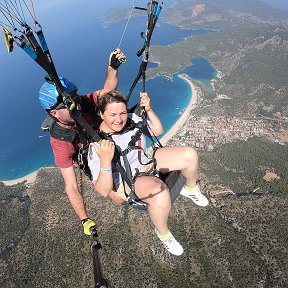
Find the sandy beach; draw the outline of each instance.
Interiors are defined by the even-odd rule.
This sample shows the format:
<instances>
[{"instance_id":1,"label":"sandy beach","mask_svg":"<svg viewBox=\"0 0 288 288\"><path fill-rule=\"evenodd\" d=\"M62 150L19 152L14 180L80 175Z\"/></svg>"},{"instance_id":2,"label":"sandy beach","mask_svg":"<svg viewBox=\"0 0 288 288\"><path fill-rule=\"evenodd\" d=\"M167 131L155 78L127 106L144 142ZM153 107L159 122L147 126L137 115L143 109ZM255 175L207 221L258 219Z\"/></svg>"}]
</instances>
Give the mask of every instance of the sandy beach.
<instances>
[{"instance_id":1,"label":"sandy beach","mask_svg":"<svg viewBox=\"0 0 288 288\"><path fill-rule=\"evenodd\" d=\"M179 74L178 77L179 77L187 82L190 86L192 92L192 96L190 101L188 105L185 109L185 110L180 117L167 133L160 139L162 144L166 146L167 143L178 131L187 121L190 115L192 110L196 108L198 101L198 92L196 88L194 86L192 81L187 74Z\"/></svg>"},{"instance_id":2,"label":"sandy beach","mask_svg":"<svg viewBox=\"0 0 288 288\"><path fill-rule=\"evenodd\" d=\"M35 182L38 171L34 171L36 172L33 172L27 175L20 178L14 179L15 180L0 181L1 183L2 181L5 185L9 185L10 186L24 181L28 181L25 183L30 184Z\"/></svg>"}]
</instances>

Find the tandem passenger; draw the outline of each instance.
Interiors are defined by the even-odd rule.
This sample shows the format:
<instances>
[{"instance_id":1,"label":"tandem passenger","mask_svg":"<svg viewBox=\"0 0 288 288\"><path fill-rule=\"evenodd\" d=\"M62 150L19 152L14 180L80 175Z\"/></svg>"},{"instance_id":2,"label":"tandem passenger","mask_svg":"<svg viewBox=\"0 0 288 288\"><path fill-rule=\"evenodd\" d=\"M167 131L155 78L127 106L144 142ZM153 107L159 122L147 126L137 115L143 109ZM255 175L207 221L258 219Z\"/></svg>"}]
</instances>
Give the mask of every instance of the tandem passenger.
<instances>
[{"instance_id":1,"label":"tandem passenger","mask_svg":"<svg viewBox=\"0 0 288 288\"><path fill-rule=\"evenodd\" d=\"M121 180L121 176L115 167L113 159L116 152L121 155L120 160L121 164L125 167L125 156L129 163L135 187L135 192L138 198L147 203L149 217L154 225L156 234L168 251L175 255L180 255L184 252L181 245L174 237L167 226L168 218L171 208L171 201L169 191L166 185L160 178L150 174L151 169L151 165L145 165L153 157L156 169L163 174L167 173L171 171L179 170L186 179L186 184L181 191L180 194L191 199L196 204L200 206L208 206L208 200L201 192L199 187L196 183L198 175L198 156L196 151L191 147L163 147L156 150L151 156L148 151L144 134L138 135L137 141L138 149L127 149L128 145L139 130L135 125L131 127L131 123L139 123L142 119L135 114L128 114L126 97L117 91L112 91L99 98L99 105L100 115L102 119L99 129L105 136L103 140L99 143L91 143L88 158L88 162L92 175L92 180L96 191L101 195L116 198L127 201L127 196L124 192L129 190ZM140 93L140 106L144 107L148 117L150 132L156 135L161 135L164 131L160 120L151 107L150 99L147 93ZM141 151L141 156L139 157L139 151Z\"/></svg>"}]
</instances>

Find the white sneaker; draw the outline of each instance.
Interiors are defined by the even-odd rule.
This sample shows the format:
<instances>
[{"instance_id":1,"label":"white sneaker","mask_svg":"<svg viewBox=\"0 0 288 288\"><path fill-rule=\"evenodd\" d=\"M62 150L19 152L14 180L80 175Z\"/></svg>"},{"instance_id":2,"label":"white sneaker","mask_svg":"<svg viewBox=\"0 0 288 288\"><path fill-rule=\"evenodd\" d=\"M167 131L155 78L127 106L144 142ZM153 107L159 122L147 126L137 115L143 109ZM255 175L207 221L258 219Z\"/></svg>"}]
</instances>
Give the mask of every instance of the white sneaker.
<instances>
[{"instance_id":1,"label":"white sneaker","mask_svg":"<svg viewBox=\"0 0 288 288\"><path fill-rule=\"evenodd\" d=\"M201 193L199 185L196 185L197 189L198 188L196 192L192 192L185 189L185 185L182 189L180 193L182 196L187 197L193 201L196 205L204 207L208 205L209 203L208 199Z\"/></svg>"},{"instance_id":2,"label":"white sneaker","mask_svg":"<svg viewBox=\"0 0 288 288\"><path fill-rule=\"evenodd\" d=\"M180 256L183 252L184 251L183 248L179 242L172 236L166 240L162 241L161 241L166 249L172 254L178 256Z\"/></svg>"}]
</instances>

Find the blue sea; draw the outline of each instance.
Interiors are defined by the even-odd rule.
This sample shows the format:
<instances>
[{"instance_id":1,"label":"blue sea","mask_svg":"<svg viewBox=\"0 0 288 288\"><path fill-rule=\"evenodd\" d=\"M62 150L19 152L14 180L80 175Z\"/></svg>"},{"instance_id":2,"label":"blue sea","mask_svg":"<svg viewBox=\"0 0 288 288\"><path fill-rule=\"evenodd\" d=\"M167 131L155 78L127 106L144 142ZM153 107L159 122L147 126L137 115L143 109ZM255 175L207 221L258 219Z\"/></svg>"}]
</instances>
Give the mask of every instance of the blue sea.
<instances>
[{"instance_id":1,"label":"blue sea","mask_svg":"<svg viewBox=\"0 0 288 288\"><path fill-rule=\"evenodd\" d=\"M101 7L90 0L81 5L75 0L53 0L44 4L35 2L37 19L42 25L47 42L59 75L67 77L77 84L80 95L102 88L105 77L108 57L111 51L118 46L126 21L111 25L103 26L101 16L112 7L130 7L133 1L101 1ZM0 63L1 75L0 79L1 97L0 129L1 133L0 148L0 180L10 180L22 177L44 166L54 165L53 155L50 146L48 134L41 130L40 126L45 116L45 112L41 109L38 98L38 91L44 80L45 72L19 48L15 47L13 52L8 54L1 40L0 49ZM189 67L175 74L173 79L169 80L163 77L157 77L147 82L147 90L150 95L153 107L162 120L166 131L168 131L179 117L179 112L185 108L190 100L192 92L187 82L176 76L180 73L186 73L194 79L201 81L209 81L215 77L216 72L209 60L202 58L195 58ZM138 71L141 58L136 57L136 51L142 47L143 41L140 36L140 32L144 32L146 28L146 17L131 19L120 47L125 53L128 61L120 67L120 83L118 89L126 95ZM203 30L185 30L165 24L160 19L152 39L151 45L168 45L179 41L186 37L210 32ZM138 101L138 96L141 89L140 82L131 98L131 106ZM146 1L139 1L138 6L145 5ZM156 63L149 63L149 67L155 67ZM170 1L165 2L168 6Z\"/></svg>"}]
</instances>

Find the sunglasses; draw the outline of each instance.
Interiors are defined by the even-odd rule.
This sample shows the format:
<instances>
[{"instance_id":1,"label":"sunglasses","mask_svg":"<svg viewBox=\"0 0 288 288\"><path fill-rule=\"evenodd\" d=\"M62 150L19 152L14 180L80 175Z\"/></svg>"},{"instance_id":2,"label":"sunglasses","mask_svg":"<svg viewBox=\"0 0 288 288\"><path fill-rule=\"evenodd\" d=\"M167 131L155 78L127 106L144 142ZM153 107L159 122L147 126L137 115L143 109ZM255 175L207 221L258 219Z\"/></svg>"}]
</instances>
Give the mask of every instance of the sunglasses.
<instances>
[{"instance_id":1,"label":"sunglasses","mask_svg":"<svg viewBox=\"0 0 288 288\"><path fill-rule=\"evenodd\" d=\"M64 103L61 103L57 105L54 109L57 110L66 109L66 105L65 107Z\"/></svg>"}]
</instances>

